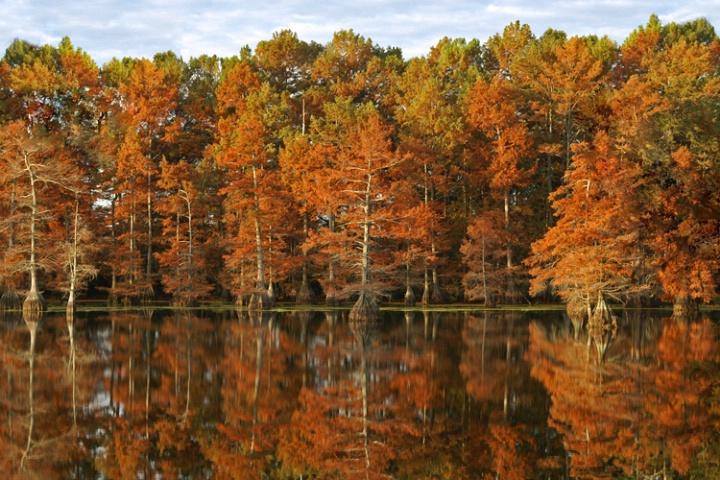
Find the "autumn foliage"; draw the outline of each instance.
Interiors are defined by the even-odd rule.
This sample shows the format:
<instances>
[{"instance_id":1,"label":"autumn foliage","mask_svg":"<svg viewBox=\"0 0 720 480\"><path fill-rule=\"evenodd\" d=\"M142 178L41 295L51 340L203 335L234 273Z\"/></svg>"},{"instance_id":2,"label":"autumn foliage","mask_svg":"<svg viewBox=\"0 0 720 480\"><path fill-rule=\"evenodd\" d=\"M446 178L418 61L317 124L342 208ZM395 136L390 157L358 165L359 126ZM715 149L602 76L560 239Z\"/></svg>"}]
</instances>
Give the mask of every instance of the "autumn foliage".
<instances>
[{"instance_id":1,"label":"autumn foliage","mask_svg":"<svg viewBox=\"0 0 720 480\"><path fill-rule=\"evenodd\" d=\"M655 299L672 302L682 311L693 312L698 303L713 301L718 283L720 223L717 110L720 98L720 44L712 26L703 20L664 25L654 15L620 44L598 36L570 37L552 28L537 38L526 24L512 23L486 41L444 38L424 56L405 61L399 48L382 48L352 30L338 31L325 46L303 41L287 30L234 57L180 58L172 52L157 53L152 59L116 58L99 67L66 37L57 47L14 40L0 63L0 280L7 305L18 304L17 291L41 305L40 292L105 292L111 303L147 302L158 295L186 306L214 296L255 307L272 306L277 300L355 302L362 311L377 313L377 301L403 298L407 304L463 300L514 303L536 296L581 305L590 315L598 300L637 304Z\"/></svg>"}]
</instances>

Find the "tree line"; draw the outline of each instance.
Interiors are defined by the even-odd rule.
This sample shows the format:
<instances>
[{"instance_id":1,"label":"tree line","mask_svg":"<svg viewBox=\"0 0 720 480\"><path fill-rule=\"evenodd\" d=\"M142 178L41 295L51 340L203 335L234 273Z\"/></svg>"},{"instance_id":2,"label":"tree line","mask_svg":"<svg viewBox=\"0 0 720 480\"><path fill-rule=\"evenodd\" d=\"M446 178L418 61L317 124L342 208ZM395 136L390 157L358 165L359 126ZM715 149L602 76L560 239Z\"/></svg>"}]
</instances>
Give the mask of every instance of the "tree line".
<instances>
[{"instance_id":1,"label":"tree line","mask_svg":"<svg viewBox=\"0 0 720 480\"><path fill-rule=\"evenodd\" d=\"M229 59L205 55L184 60L169 50L148 58L113 59L100 67L67 37L57 47L14 40L0 62L0 279L4 304L42 308L43 292L63 292L71 303L89 285L106 293L111 303L128 303L166 295L182 306L214 296L257 307L273 305L279 297L303 303L355 300L354 314L376 316L379 298L404 299L406 304L469 301L510 303L561 298L577 316L592 315L606 298L638 305L650 300L672 301L681 312L715 297L720 255L720 40L707 20L664 24L654 15L620 44L600 36L571 37L552 28L537 37L526 24L512 23L486 41L445 38L421 57L404 60L399 48L381 47L351 30L338 31L326 45L303 41L287 29Z\"/></svg>"}]
</instances>

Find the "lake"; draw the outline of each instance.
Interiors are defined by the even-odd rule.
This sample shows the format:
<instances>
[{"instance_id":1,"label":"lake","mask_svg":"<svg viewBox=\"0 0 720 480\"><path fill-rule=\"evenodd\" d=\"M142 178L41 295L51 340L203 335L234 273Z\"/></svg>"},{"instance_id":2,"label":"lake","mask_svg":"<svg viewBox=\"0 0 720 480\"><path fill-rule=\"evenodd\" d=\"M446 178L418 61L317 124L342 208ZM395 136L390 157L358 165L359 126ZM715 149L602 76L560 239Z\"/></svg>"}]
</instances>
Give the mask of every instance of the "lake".
<instances>
[{"instance_id":1,"label":"lake","mask_svg":"<svg viewBox=\"0 0 720 480\"><path fill-rule=\"evenodd\" d=\"M575 339L572 324L561 311L386 311L380 325L349 324L346 311L291 311L254 315L233 310L140 310L78 312L71 339L64 313L48 313L40 324L6 317L1 334L0 411L1 471L25 478L273 478L292 479L325 478L595 478L599 477L660 478L705 477L717 473L718 431L718 366L717 318L678 323L665 310L618 312L619 328L601 364L582 331Z\"/></svg>"}]
</instances>

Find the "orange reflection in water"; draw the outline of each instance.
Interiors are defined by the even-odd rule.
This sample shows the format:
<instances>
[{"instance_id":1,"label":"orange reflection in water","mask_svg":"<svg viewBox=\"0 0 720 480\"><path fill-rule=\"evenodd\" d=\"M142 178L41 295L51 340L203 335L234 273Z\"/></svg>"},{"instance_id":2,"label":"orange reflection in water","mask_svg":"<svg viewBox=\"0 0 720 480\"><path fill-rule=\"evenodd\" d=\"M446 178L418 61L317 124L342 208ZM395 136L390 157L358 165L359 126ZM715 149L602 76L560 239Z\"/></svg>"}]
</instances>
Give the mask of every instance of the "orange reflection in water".
<instances>
[{"instance_id":1,"label":"orange reflection in water","mask_svg":"<svg viewBox=\"0 0 720 480\"><path fill-rule=\"evenodd\" d=\"M568 476L575 478L662 473L678 476L710 474L709 456L716 434L710 393L717 382L718 348L715 323L709 320L691 323L654 319L645 312L625 316L602 364L588 352L585 338L574 339L570 326L559 313L481 312L387 312L381 324L353 325L342 311L271 313L140 310L108 313L79 313L74 322L72 343L64 315L51 315L36 325L35 346L31 347L30 323L8 320L0 333L0 440L3 452L0 468L14 475L42 478L305 478L523 478Z\"/></svg>"}]
</instances>

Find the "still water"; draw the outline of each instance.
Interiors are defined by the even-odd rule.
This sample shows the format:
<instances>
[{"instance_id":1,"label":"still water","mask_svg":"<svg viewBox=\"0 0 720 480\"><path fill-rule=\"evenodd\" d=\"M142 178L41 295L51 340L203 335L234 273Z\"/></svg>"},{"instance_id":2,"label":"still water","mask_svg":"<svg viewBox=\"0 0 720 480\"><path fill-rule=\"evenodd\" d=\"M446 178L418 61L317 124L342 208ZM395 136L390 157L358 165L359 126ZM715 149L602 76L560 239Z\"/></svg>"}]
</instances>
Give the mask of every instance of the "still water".
<instances>
[{"instance_id":1,"label":"still water","mask_svg":"<svg viewBox=\"0 0 720 480\"><path fill-rule=\"evenodd\" d=\"M539 312L464 311L442 312L386 312L380 326L351 325L342 311L273 313L258 317L235 311L175 311L158 309L116 312L78 312L71 336L64 314L47 314L41 323L5 320L0 341L0 469L12 478L285 478L503 478L675 478L711 475L716 467L718 407L711 388L717 381L718 342L715 321L677 322L660 311L621 313L620 327L601 365L582 332L576 340L572 325L561 311Z\"/></svg>"}]
</instances>

